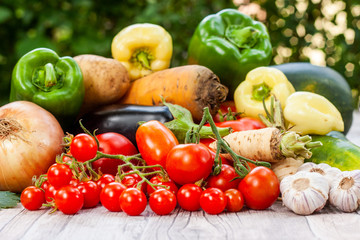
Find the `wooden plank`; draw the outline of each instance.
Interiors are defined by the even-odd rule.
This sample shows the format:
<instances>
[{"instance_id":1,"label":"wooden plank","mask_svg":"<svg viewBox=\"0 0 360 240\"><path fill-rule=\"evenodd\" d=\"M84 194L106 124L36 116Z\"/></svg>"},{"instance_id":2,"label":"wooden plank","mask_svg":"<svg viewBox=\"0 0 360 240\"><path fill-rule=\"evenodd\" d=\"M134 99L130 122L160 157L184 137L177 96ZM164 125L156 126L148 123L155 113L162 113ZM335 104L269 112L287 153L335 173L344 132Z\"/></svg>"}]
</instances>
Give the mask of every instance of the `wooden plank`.
<instances>
[{"instance_id":1,"label":"wooden plank","mask_svg":"<svg viewBox=\"0 0 360 240\"><path fill-rule=\"evenodd\" d=\"M234 239L240 238L253 239L266 239L270 236L275 239L302 239L306 238L331 239L360 239L360 233L358 229L360 225L360 210L355 213L343 213L328 205L319 213L308 216L299 216L282 206L281 202L277 202L267 210L256 211L245 208L240 213L224 213L217 215L209 215L202 211L190 212L184 211L178 208L168 216L156 216L148 206L146 210L141 216L134 217L128 216L124 213L113 213L100 206L96 208L83 210L74 215L65 215L60 212L49 214L50 210L30 211L24 210L20 205L14 209L1 210L0 219L0 239L43 239L50 236L54 239L116 239L120 238L133 239Z\"/></svg>"}]
</instances>

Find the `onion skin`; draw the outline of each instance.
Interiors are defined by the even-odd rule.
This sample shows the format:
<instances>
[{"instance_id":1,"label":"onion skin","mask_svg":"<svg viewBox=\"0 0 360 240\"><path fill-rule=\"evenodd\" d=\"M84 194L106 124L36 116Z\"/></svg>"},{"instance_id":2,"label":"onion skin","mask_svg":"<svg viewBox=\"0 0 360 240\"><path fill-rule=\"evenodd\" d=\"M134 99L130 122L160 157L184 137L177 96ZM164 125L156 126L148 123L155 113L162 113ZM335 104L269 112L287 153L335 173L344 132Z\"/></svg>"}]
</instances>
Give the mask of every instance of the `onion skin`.
<instances>
[{"instance_id":1,"label":"onion skin","mask_svg":"<svg viewBox=\"0 0 360 240\"><path fill-rule=\"evenodd\" d=\"M0 107L0 121L10 120L21 128L17 130L12 130L10 134L3 135L0 130L0 190L6 190L14 192L20 192L28 186L32 185L32 178L34 175L38 176L45 173L51 164L55 162L56 156L62 152L62 141L64 136L64 132L59 123L51 113L34 103L26 101L16 101Z\"/></svg>"}]
</instances>

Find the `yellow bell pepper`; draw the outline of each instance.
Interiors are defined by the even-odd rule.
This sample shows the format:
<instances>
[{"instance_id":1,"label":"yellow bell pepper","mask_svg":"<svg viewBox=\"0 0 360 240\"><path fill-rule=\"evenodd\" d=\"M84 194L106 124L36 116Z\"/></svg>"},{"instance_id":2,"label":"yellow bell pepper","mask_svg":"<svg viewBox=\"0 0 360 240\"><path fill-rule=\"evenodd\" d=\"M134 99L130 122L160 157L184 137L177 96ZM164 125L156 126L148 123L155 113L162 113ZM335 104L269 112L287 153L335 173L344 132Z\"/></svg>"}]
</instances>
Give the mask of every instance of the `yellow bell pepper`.
<instances>
[{"instance_id":1,"label":"yellow bell pepper","mask_svg":"<svg viewBox=\"0 0 360 240\"><path fill-rule=\"evenodd\" d=\"M263 104L263 98L267 109L270 109L271 100L270 96L273 95L280 101L282 108L284 108L286 99L293 93L296 92L294 88L283 73L279 70L271 67L259 67L250 71L243 82L239 84L235 91L234 96L234 100L237 112L241 112L248 117L259 118L258 116L259 114L266 115Z\"/></svg>"},{"instance_id":2,"label":"yellow bell pepper","mask_svg":"<svg viewBox=\"0 0 360 240\"><path fill-rule=\"evenodd\" d=\"M171 35L162 27L156 24L142 23L140 24L134 24L127 27L120 31L113 39L111 49L113 58L121 62L127 69L131 80L135 80L156 71L162 70L169 67L172 55L173 48Z\"/></svg>"},{"instance_id":3,"label":"yellow bell pepper","mask_svg":"<svg viewBox=\"0 0 360 240\"><path fill-rule=\"evenodd\" d=\"M329 100L322 96L318 94L310 92L298 91L287 98L285 105L284 112L284 116L285 120L289 123L288 127L292 127L291 130L295 131L303 135L306 134L313 134L324 135L332 131L344 131L344 122L341 115L339 111Z\"/></svg>"}]
</instances>

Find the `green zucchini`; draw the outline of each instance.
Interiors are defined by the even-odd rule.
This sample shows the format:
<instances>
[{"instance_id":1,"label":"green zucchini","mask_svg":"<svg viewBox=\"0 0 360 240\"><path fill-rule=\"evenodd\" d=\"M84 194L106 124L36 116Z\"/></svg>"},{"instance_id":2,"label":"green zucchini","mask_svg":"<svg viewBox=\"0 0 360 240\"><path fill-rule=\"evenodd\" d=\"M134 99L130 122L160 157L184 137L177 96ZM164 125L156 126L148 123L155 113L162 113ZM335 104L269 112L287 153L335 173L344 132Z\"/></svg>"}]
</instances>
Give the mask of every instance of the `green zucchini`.
<instances>
[{"instance_id":1,"label":"green zucchini","mask_svg":"<svg viewBox=\"0 0 360 240\"><path fill-rule=\"evenodd\" d=\"M326 163L333 167L338 168L343 171L349 171L353 170L360 169L360 147L356 145L351 142L342 134L335 131L323 136L317 135L313 135L312 138L313 141L318 141L322 142L323 146L311 149L312 155L310 159L306 160L312 162L319 164L320 163Z\"/></svg>"},{"instance_id":2,"label":"green zucchini","mask_svg":"<svg viewBox=\"0 0 360 240\"><path fill-rule=\"evenodd\" d=\"M309 63L301 62L297 62L295 63L287 63L273 66L283 72L294 87L296 91L307 91L319 94L325 97L336 106L342 116L344 123L344 135L348 132L351 126L353 118L354 102L352 95L351 89L344 77L334 70L328 67L315 66Z\"/></svg>"}]
</instances>

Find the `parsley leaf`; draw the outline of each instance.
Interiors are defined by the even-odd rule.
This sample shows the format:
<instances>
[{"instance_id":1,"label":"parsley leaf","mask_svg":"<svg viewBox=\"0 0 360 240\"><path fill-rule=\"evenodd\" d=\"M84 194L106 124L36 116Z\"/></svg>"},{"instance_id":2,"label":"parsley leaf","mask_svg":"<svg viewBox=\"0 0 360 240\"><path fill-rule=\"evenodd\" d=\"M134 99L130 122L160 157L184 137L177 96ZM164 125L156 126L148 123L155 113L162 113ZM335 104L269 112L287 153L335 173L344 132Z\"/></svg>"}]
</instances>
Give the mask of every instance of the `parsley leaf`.
<instances>
[{"instance_id":1,"label":"parsley leaf","mask_svg":"<svg viewBox=\"0 0 360 240\"><path fill-rule=\"evenodd\" d=\"M3 208L8 208L15 207L19 201L20 199L20 198L17 194L7 191L0 191L0 209Z\"/></svg>"}]
</instances>

